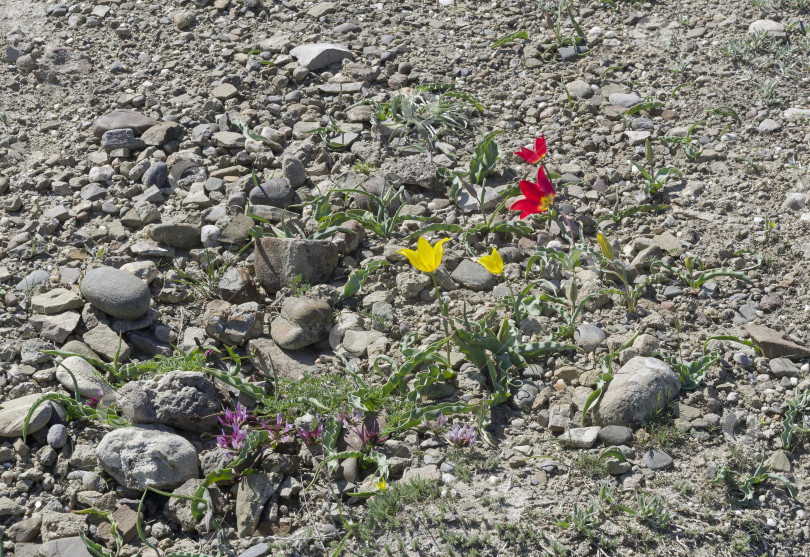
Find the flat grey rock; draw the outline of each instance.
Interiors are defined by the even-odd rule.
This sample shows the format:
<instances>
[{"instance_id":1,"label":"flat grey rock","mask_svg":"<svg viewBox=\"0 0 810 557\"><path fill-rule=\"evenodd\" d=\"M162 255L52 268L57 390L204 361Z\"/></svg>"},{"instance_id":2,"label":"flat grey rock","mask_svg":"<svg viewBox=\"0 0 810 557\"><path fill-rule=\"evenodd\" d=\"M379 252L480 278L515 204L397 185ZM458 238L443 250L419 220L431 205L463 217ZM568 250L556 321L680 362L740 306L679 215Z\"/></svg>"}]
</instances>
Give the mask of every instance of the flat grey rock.
<instances>
[{"instance_id":1,"label":"flat grey rock","mask_svg":"<svg viewBox=\"0 0 810 557\"><path fill-rule=\"evenodd\" d=\"M310 70L315 70L320 69L347 58L352 59L353 55L351 51L342 45L330 43L315 43L301 45L294 48L290 51L290 55L296 58L300 65Z\"/></svg>"}]
</instances>

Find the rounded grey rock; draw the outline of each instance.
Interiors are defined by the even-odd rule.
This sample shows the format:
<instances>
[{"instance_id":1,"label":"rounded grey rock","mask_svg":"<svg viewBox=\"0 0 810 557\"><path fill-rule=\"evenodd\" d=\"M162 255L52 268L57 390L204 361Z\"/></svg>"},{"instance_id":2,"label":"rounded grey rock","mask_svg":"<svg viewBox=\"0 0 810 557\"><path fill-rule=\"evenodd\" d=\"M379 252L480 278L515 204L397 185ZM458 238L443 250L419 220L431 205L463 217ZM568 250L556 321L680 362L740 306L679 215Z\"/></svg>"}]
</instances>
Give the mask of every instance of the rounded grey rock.
<instances>
[{"instance_id":1,"label":"rounded grey rock","mask_svg":"<svg viewBox=\"0 0 810 557\"><path fill-rule=\"evenodd\" d=\"M199 227L191 224L177 223L162 223L154 226L151 233L152 238L159 242L175 248L189 250L199 247L201 243L201 231Z\"/></svg>"},{"instance_id":2,"label":"rounded grey rock","mask_svg":"<svg viewBox=\"0 0 810 557\"><path fill-rule=\"evenodd\" d=\"M54 449L60 449L65 446L68 440L68 429L62 424L55 424L49 428L47 435L47 442L50 447Z\"/></svg>"},{"instance_id":3,"label":"rounded grey rock","mask_svg":"<svg viewBox=\"0 0 810 557\"><path fill-rule=\"evenodd\" d=\"M133 320L139 318L148 310L150 302L150 290L144 282L124 271L109 267L101 267L89 271L82 281L80 287L83 297L96 308L116 318L127 320Z\"/></svg>"}]
</instances>

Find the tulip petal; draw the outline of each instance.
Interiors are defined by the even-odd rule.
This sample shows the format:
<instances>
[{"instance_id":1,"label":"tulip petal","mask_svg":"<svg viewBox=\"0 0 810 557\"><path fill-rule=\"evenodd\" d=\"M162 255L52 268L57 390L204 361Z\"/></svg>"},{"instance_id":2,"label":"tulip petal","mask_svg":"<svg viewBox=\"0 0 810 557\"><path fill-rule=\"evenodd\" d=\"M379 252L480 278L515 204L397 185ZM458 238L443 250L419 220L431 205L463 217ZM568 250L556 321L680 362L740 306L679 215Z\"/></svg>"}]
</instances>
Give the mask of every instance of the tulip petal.
<instances>
[{"instance_id":1,"label":"tulip petal","mask_svg":"<svg viewBox=\"0 0 810 557\"><path fill-rule=\"evenodd\" d=\"M537 186L540 193L540 197L552 196L556 194L556 191L552 183L545 173L544 166L540 166L538 169L537 178Z\"/></svg>"},{"instance_id":2,"label":"tulip petal","mask_svg":"<svg viewBox=\"0 0 810 557\"><path fill-rule=\"evenodd\" d=\"M515 210L522 211L520 218L521 220L530 215L535 214L541 212L539 209L539 202L526 199L522 199L517 201L511 205L510 210Z\"/></svg>"},{"instance_id":3,"label":"tulip petal","mask_svg":"<svg viewBox=\"0 0 810 557\"><path fill-rule=\"evenodd\" d=\"M533 164L537 163L540 159L537 154L533 151L525 147L521 147L520 151L513 153L520 157L529 164Z\"/></svg>"},{"instance_id":4,"label":"tulip petal","mask_svg":"<svg viewBox=\"0 0 810 557\"><path fill-rule=\"evenodd\" d=\"M443 255L443 243L449 241L449 238L445 238L438 241L433 247L433 266L431 272L435 271L439 266L441 262Z\"/></svg>"},{"instance_id":5,"label":"tulip petal","mask_svg":"<svg viewBox=\"0 0 810 557\"><path fill-rule=\"evenodd\" d=\"M406 257L409 261L411 265L421 271L425 272L429 272L431 271L426 271L424 266L419 255L416 251L409 249L402 249L397 252Z\"/></svg>"},{"instance_id":6,"label":"tulip petal","mask_svg":"<svg viewBox=\"0 0 810 557\"><path fill-rule=\"evenodd\" d=\"M500 255L493 246L492 254L490 255L481 256L477 261L488 270L491 273L497 275L503 273L503 261Z\"/></svg>"},{"instance_id":7,"label":"tulip petal","mask_svg":"<svg viewBox=\"0 0 810 557\"><path fill-rule=\"evenodd\" d=\"M430 244L424 237L420 237L418 240L417 250L423 267L421 270L429 269L432 264L433 259L434 255L434 251ZM428 270L427 272L432 272L432 270Z\"/></svg>"},{"instance_id":8,"label":"tulip petal","mask_svg":"<svg viewBox=\"0 0 810 557\"><path fill-rule=\"evenodd\" d=\"M540 138L536 138L534 146L535 153L538 155L539 159L542 159L547 153L547 148L545 138L543 133Z\"/></svg>"},{"instance_id":9,"label":"tulip petal","mask_svg":"<svg viewBox=\"0 0 810 557\"><path fill-rule=\"evenodd\" d=\"M543 196L543 192L537 184L522 179L519 183L520 190L525 197L530 200L539 202Z\"/></svg>"}]
</instances>

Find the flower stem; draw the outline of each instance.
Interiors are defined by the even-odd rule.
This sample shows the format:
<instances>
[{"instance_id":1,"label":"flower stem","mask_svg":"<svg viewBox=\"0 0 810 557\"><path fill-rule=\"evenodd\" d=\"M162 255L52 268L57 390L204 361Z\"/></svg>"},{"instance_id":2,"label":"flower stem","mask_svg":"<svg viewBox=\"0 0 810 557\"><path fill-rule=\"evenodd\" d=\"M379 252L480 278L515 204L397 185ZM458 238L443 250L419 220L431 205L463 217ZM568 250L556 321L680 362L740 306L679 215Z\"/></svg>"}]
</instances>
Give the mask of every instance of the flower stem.
<instances>
[{"instance_id":1,"label":"flower stem","mask_svg":"<svg viewBox=\"0 0 810 557\"><path fill-rule=\"evenodd\" d=\"M442 320L444 330L447 340L446 344L447 358L447 363L449 369L451 365L450 360L450 342L451 336L449 331L448 316L448 310L443 303L440 290L434 273L430 273L431 278L436 292L438 302L443 319Z\"/></svg>"}]
</instances>

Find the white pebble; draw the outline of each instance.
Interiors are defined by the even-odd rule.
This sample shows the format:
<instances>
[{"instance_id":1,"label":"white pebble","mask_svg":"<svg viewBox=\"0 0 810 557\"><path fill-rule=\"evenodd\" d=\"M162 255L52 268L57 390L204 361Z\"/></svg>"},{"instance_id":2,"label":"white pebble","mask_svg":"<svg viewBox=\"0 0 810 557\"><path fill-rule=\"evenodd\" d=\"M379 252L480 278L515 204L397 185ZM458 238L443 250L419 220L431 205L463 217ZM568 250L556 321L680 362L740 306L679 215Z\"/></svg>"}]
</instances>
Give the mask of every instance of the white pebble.
<instances>
[{"instance_id":1,"label":"white pebble","mask_svg":"<svg viewBox=\"0 0 810 557\"><path fill-rule=\"evenodd\" d=\"M797 509L796 515L797 519L801 520L805 520L807 518L807 514L806 513L803 509L799 509L798 511Z\"/></svg>"},{"instance_id":2,"label":"white pebble","mask_svg":"<svg viewBox=\"0 0 810 557\"><path fill-rule=\"evenodd\" d=\"M446 498L448 494L448 493L447 489L443 489L440 494L441 498Z\"/></svg>"},{"instance_id":3,"label":"white pebble","mask_svg":"<svg viewBox=\"0 0 810 557\"><path fill-rule=\"evenodd\" d=\"M245 150L249 153L261 153L264 149L261 141L257 141L249 138L245 140Z\"/></svg>"},{"instance_id":4,"label":"white pebble","mask_svg":"<svg viewBox=\"0 0 810 557\"><path fill-rule=\"evenodd\" d=\"M794 377L791 377L790 380L791 385L794 386L794 387L798 385L798 378Z\"/></svg>"},{"instance_id":5,"label":"white pebble","mask_svg":"<svg viewBox=\"0 0 810 557\"><path fill-rule=\"evenodd\" d=\"M767 521L767 525L771 528L775 528L777 525L776 521L772 518L768 518Z\"/></svg>"},{"instance_id":6,"label":"white pebble","mask_svg":"<svg viewBox=\"0 0 810 557\"><path fill-rule=\"evenodd\" d=\"M212 225L204 225L201 230L201 241L204 247L208 247L210 248L218 246L218 239L221 234L221 230L218 226Z\"/></svg>"},{"instance_id":7,"label":"white pebble","mask_svg":"<svg viewBox=\"0 0 810 557\"><path fill-rule=\"evenodd\" d=\"M810 371L810 363L806 363L802 365L800 369L802 372L806 372Z\"/></svg>"},{"instance_id":8,"label":"white pebble","mask_svg":"<svg viewBox=\"0 0 810 557\"><path fill-rule=\"evenodd\" d=\"M490 476L488 480L491 485L496 485L499 481L498 477L493 475L494 476Z\"/></svg>"},{"instance_id":9,"label":"white pebble","mask_svg":"<svg viewBox=\"0 0 810 557\"><path fill-rule=\"evenodd\" d=\"M108 165L100 167L92 167L88 173L88 177L91 182L109 182L115 172L112 166Z\"/></svg>"},{"instance_id":10,"label":"white pebble","mask_svg":"<svg viewBox=\"0 0 810 557\"><path fill-rule=\"evenodd\" d=\"M730 402L737 402L739 397L737 393L735 392L730 392L727 396L727 401Z\"/></svg>"}]
</instances>

